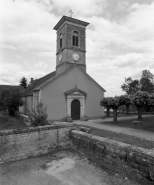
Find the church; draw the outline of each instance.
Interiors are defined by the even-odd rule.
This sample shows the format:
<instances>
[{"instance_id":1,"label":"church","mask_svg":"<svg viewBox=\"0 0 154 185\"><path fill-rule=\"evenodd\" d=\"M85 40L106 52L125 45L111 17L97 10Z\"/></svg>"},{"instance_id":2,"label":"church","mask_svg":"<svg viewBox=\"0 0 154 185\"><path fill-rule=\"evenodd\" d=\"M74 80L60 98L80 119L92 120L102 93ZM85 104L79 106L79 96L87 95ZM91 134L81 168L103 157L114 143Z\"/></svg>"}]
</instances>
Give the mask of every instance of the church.
<instances>
[{"instance_id":1,"label":"church","mask_svg":"<svg viewBox=\"0 0 154 185\"><path fill-rule=\"evenodd\" d=\"M34 81L28 89L22 94L24 102L24 106L20 107L20 112L26 114L27 110L31 111L31 109L36 107L39 101L43 102L44 107L47 107L48 120L64 120L67 118L71 118L74 120L81 120L85 117L91 118L102 118L104 115L104 109L100 105L100 101L103 99L105 90L91 77L86 73L86 28L89 24L89 23L67 16L63 16L55 26L53 29L57 31L57 41L56 45L57 49L56 54L56 67L55 71L50 73L43 77L39 79Z\"/></svg>"}]
</instances>

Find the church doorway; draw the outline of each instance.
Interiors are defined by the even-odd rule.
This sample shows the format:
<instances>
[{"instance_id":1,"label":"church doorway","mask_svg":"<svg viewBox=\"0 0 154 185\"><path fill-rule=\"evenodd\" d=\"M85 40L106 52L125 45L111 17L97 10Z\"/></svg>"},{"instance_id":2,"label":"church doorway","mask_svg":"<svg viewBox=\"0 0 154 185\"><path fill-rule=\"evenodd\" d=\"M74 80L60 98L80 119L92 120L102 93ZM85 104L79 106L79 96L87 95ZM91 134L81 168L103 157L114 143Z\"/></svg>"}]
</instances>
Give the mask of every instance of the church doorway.
<instances>
[{"instance_id":1,"label":"church doorway","mask_svg":"<svg viewBox=\"0 0 154 185\"><path fill-rule=\"evenodd\" d=\"M74 120L79 120L80 118L80 101L76 99L74 99L71 104L71 118Z\"/></svg>"}]
</instances>

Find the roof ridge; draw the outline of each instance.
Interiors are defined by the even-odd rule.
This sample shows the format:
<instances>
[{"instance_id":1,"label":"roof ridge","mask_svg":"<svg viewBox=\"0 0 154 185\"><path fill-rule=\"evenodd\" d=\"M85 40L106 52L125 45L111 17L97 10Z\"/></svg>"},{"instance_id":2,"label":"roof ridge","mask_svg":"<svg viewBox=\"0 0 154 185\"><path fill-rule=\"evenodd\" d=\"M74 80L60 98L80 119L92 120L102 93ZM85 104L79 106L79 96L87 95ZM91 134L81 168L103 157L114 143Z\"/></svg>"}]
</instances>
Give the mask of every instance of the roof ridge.
<instances>
[{"instance_id":1,"label":"roof ridge","mask_svg":"<svg viewBox=\"0 0 154 185\"><path fill-rule=\"evenodd\" d=\"M55 71L52 72L40 78L35 81L34 82L31 86L26 89L27 90L23 92L22 96L32 96L33 94L33 90L42 84L47 80L54 77L55 75Z\"/></svg>"}]
</instances>

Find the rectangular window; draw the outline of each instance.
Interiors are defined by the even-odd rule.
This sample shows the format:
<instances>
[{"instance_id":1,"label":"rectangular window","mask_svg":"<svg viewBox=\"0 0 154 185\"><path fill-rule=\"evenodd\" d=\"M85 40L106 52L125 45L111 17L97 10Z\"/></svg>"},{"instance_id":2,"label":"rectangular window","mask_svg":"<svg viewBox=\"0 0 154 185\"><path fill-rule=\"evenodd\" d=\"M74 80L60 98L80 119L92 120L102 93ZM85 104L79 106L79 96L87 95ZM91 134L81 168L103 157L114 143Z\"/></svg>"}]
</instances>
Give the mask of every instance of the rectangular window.
<instances>
[{"instance_id":1,"label":"rectangular window","mask_svg":"<svg viewBox=\"0 0 154 185\"><path fill-rule=\"evenodd\" d=\"M60 40L60 49L62 46L62 37Z\"/></svg>"},{"instance_id":2,"label":"rectangular window","mask_svg":"<svg viewBox=\"0 0 154 185\"><path fill-rule=\"evenodd\" d=\"M72 44L73 46L77 46L78 48L78 36L73 36L72 40Z\"/></svg>"},{"instance_id":3,"label":"rectangular window","mask_svg":"<svg viewBox=\"0 0 154 185\"><path fill-rule=\"evenodd\" d=\"M75 46L75 36L73 36L73 38L72 43L73 41L72 45Z\"/></svg>"},{"instance_id":4,"label":"rectangular window","mask_svg":"<svg viewBox=\"0 0 154 185\"><path fill-rule=\"evenodd\" d=\"M76 37L76 46L78 46L78 37Z\"/></svg>"}]
</instances>

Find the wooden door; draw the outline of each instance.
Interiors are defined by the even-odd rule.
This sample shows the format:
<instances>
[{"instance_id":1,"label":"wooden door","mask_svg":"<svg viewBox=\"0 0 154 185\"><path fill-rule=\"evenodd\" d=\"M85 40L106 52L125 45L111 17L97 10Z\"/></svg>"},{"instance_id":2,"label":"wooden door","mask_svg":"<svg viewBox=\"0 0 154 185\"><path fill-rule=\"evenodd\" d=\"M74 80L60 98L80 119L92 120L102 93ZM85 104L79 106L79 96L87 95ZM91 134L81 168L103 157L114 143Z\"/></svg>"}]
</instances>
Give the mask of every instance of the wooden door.
<instances>
[{"instance_id":1,"label":"wooden door","mask_svg":"<svg viewBox=\"0 0 154 185\"><path fill-rule=\"evenodd\" d=\"M80 118L80 101L76 99L72 101L71 106L71 118L74 120L79 120Z\"/></svg>"}]
</instances>

